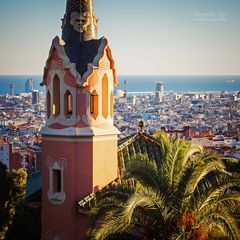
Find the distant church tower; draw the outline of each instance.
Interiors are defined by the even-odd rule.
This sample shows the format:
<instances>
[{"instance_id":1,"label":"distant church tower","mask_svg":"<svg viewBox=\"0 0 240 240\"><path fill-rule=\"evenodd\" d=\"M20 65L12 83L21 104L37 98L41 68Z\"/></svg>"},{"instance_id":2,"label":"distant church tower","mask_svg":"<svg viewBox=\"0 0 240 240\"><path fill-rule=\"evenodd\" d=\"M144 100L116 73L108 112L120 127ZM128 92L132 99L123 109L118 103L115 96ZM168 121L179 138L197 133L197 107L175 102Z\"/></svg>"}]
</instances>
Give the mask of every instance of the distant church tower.
<instances>
[{"instance_id":1,"label":"distant church tower","mask_svg":"<svg viewBox=\"0 0 240 240\"><path fill-rule=\"evenodd\" d=\"M77 212L76 203L88 195L99 190L117 178L117 139L118 131L113 125L113 88L117 83L115 67L108 41L105 37L97 39L98 20L94 12L93 0L68 0L65 14L62 20L62 40L57 37L53 40L45 68L42 85L46 85L46 125L41 132L43 136L43 176L42 199L42 240L74 240L85 239L86 225L86 217Z\"/></svg>"}]
</instances>

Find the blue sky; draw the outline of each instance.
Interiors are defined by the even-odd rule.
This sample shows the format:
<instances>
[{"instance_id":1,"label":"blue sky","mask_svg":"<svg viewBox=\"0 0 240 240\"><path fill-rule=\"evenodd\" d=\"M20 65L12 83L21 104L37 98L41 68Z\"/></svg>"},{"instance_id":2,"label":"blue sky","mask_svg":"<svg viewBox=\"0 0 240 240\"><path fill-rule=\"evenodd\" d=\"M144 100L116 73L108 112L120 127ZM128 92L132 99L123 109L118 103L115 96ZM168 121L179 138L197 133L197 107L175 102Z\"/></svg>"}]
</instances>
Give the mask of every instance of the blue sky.
<instances>
[{"instance_id":1,"label":"blue sky","mask_svg":"<svg viewBox=\"0 0 240 240\"><path fill-rule=\"evenodd\" d=\"M119 74L214 74L218 75L225 74L240 74L240 0L234 0L153 0L149 1L143 0L95 0L95 11L100 21L99 37L104 35L108 37ZM61 19L64 15L66 0L1 0L0 7L0 28L1 32L0 45L0 74L41 74L48 54L52 39L57 35L61 35Z\"/></svg>"}]
</instances>

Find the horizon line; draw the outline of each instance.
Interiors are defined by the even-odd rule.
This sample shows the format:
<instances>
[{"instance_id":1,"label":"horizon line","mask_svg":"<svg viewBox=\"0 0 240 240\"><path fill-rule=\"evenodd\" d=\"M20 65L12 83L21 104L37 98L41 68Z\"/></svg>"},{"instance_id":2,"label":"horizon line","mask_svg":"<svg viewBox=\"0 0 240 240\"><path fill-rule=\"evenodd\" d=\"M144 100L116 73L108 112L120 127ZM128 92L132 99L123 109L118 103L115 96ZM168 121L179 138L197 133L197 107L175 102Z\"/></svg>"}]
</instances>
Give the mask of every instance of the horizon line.
<instances>
[{"instance_id":1,"label":"horizon line","mask_svg":"<svg viewBox=\"0 0 240 240\"><path fill-rule=\"evenodd\" d=\"M239 74L175 74L177 73L169 74L162 73L156 74L138 74L128 74L124 73L126 74L117 74L117 76L240 76L240 72ZM43 74L0 74L0 76L43 76Z\"/></svg>"}]
</instances>

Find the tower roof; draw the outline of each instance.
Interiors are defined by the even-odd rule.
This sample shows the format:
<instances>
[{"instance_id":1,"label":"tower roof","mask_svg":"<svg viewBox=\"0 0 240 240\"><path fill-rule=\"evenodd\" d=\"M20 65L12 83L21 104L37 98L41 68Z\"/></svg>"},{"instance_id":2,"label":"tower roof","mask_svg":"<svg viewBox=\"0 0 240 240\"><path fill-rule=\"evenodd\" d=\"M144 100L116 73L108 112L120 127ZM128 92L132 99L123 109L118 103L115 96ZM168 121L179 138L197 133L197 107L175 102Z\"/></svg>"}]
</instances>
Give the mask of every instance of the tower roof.
<instances>
[{"instance_id":1,"label":"tower roof","mask_svg":"<svg viewBox=\"0 0 240 240\"><path fill-rule=\"evenodd\" d=\"M97 38L98 20L94 12L94 1L92 0L67 0L66 12L63 19L62 20L62 37L66 44L74 42L75 43L79 42L92 40Z\"/></svg>"},{"instance_id":2,"label":"tower roof","mask_svg":"<svg viewBox=\"0 0 240 240\"><path fill-rule=\"evenodd\" d=\"M62 38L65 42L64 49L66 54L71 62L76 64L76 70L80 73L81 77L86 72L88 68L88 64L93 63L94 58L97 56L102 40L97 38L98 20L94 12L94 0L67 0L66 11L63 19L62 20Z\"/></svg>"},{"instance_id":3,"label":"tower roof","mask_svg":"<svg viewBox=\"0 0 240 240\"><path fill-rule=\"evenodd\" d=\"M76 65L76 69L81 75L81 76L87 71L88 65L89 63L93 63L94 58L97 56L99 49L100 45L102 41L101 39L94 39L94 40L78 42L64 45L64 48L67 55L71 63L75 63Z\"/></svg>"}]
</instances>

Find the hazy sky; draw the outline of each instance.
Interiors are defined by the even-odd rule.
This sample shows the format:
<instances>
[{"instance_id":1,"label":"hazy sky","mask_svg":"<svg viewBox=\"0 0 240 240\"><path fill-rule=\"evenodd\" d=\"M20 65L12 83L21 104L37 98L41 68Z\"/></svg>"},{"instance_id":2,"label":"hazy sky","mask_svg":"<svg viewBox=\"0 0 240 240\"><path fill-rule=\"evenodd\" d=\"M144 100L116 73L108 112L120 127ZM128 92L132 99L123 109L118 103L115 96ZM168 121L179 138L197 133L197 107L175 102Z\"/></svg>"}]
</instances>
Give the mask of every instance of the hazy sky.
<instances>
[{"instance_id":1,"label":"hazy sky","mask_svg":"<svg viewBox=\"0 0 240 240\"><path fill-rule=\"evenodd\" d=\"M218 75L225 74L240 74L240 0L126 0L95 0L95 11L100 21L99 37L105 35L109 40L116 63L118 74L214 74ZM0 74L41 74L47 58L52 39L57 35L61 35L61 19L64 14L66 0L0 0Z\"/></svg>"}]
</instances>

